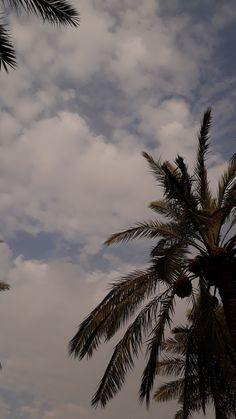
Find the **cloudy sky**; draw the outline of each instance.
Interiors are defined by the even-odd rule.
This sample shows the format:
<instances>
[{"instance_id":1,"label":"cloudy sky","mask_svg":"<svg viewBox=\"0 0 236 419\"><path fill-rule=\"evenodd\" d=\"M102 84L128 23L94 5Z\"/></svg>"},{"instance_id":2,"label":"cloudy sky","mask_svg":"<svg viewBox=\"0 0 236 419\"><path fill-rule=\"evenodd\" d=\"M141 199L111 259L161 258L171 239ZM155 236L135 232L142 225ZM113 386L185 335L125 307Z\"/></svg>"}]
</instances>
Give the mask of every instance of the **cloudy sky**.
<instances>
[{"instance_id":1,"label":"cloudy sky","mask_svg":"<svg viewBox=\"0 0 236 419\"><path fill-rule=\"evenodd\" d=\"M235 109L236 83L236 63L235 54L236 18L235 1L195 0L73 0L81 15L80 29L57 29L43 24L33 17L9 16L13 39L17 49L19 69L8 74L0 73L0 206L1 239L5 241L0 246L1 279L11 283L11 291L1 294L0 311L1 325L0 357L3 369L0 375L0 419L115 419L172 418L176 406L153 403L148 412L138 404L137 395L142 366L140 362L119 396L104 410L90 409L90 401L115 342L101 349L92 361L80 363L67 357L67 343L84 317L104 295L108 283L122 274L142 265L148 260L148 243L134 244L105 249L103 243L108 235L138 221L152 216L146 205L161 195L140 153L145 150L159 157L172 159L180 151L193 164L197 130L202 115L207 106L213 106L212 151L209 160L213 188L217 175L235 149L236 129ZM184 310L179 306L179 318Z\"/></svg>"}]
</instances>

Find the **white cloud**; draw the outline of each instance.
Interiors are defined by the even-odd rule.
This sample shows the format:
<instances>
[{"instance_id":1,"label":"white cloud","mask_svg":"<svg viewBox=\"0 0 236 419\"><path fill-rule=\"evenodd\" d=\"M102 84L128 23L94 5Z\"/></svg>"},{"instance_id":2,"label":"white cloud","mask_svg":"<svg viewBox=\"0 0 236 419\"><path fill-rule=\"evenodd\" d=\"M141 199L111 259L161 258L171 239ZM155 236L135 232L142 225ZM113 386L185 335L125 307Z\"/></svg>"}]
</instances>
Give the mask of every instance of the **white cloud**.
<instances>
[{"instance_id":1,"label":"white cloud","mask_svg":"<svg viewBox=\"0 0 236 419\"><path fill-rule=\"evenodd\" d=\"M2 175L2 184L1 216L6 227L11 230L18 228L31 229L26 217L37 221L40 225L38 229L51 232L58 232L69 238L78 238L82 240L87 236L93 236L93 243L101 243L107 234L117 225L121 225L120 221L127 223L139 213L138 206L143 204L143 212L149 199L152 188L143 160L139 155L142 149L133 145L133 154L128 154L126 147L107 143L105 138L92 132L84 120L79 115L66 112L60 112L54 117L38 121L33 124L12 144L3 144L0 158Z\"/></svg>"}]
</instances>

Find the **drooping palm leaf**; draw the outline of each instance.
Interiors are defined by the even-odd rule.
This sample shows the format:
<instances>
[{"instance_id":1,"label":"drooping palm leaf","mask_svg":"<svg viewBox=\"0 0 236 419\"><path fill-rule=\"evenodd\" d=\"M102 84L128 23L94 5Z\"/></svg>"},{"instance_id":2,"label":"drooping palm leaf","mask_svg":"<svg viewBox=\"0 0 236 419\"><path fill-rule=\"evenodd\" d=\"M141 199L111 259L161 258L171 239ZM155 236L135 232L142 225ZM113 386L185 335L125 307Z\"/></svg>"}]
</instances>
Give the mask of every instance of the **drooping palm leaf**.
<instances>
[{"instance_id":1,"label":"drooping palm leaf","mask_svg":"<svg viewBox=\"0 0 236 419\"><path fill-rule=\"evenodd\" d=\"M43 22L47 21L51 24L60 25L69 25L75 27L79 27L80 19L78 11L66 0L2 0L2 4L3 8L14 9L19 13L22 9L28 13L32 13L42 18ZM16 68L17 64L15 50L12 44L9 32L5 24L0 20L0 71L3 67L6 72L8 72L10 68Z\"/></svg>"},{"instance_id":2,"label":"drooping palm leaf","mask_svg":"<svg viewBox=\"0 0 236 419\"><path fill-rule=\"evenodd\" d=\"M173 399L178 399L182 393L183 392L184 384L184 380L185 379L181 378L180 379L171 381L160 386L154 395L154 400L158 402L164 402L169 401Z\"/></svg>"},{"instance_id":3,"label":"drooping palm leaf","mask_svg":"<svg viewBox=\"0 0 236 419\"><path fill-rule=\"evenodd\" d=\"M101 342L101 338L103 337L107 340L107 332L111 338L110 330L117 331L117 321L119 326L125 323L128 318L132 315L145 298L147 298L152 295L155 291L158 280L158 277L155 271L150 269L145 271L136 271L125 276L118 281L112 284L112 287L110 291L102 301L81 324L76 334L70 342L70 353L76 357L79 356L82 358L86 355L90 357ZM123 312L118 311L122 305ZM112 324L112 328L108 326Z\"/></svg>"},{"instance_id":4,"label":"drooping palm leaf","mask_svg":"<svg viewBox=\"0 0 236 419\"><path fill-rule=\"evenodd\" d=\"M42 18L43 21L47 21L52 24L70 25L76 27L79 25L79 14L77 10L66 0L4 0L3 3L18 11L21 9L25 10L28 13L32 13Z\"/></svg>"},{"instance_id":5,"label":"drooping palm leaf","mask_svg":"<svg viewBox=\"0 0 236 419\"><path fill-rule=\"evenodd\" d=\"M9 71L9 67L14 68L16 68L16 57L14 48L11 42L11 38L6 26L1 21L0 24L0 69L1 71L2 66L7 73Z\"/></svg>"},{"instance_id":6,"label":"drooping palm leaf","mask_svg":"<svg viewBox=\"0 0 236 419\"><path fill-rule=\"evenodd\" d=\"M123 337L116 346L112 356L97 390L92 400L92 405L96 406L100 403L103 408L111 398L119 391L123 384L127 373L133 366L133 358L137 357L143 343L143 339L147 336L152 326L152 320L156 317L159 306L168 298L168 294L171 290L166 290L160 295L154 298L143 308L135 319L128 328Z\"/></svg>"},{"instance_id":7,"label":"drooping palm leaf","mask_svg":"<svg viewBox=\"0 0 236 419\"><path fill-rule=\"evenodd\" d=\"M142 381L141 383L139 396L141 401L145 398L147 406L150 401L150 393L153 387L155 377L156 373L156 367L160 350L161 345L164 339L164 334L166 326L170 327L171 321L171 316L173 315L174 303L174 298L175 296L173 292L172 295L168 296L161 304L157 320L157 323L152 332L150 340L148 344L147 350L148 360L142 376Z\"/></svg>"},{"instance_id":8,"label":"drooping palm leaf","mask_svg":"<svg viewBox=\"0 0 236 419\"><path fill-rule=\"evenodd\" d=\"M172 375L177 376L181 375L185 366L185 364L184 360L179 357L171 357L163 356L161 361L157 362L156 370L156 374L159 375L168 375L166 376Z\"/></svg>"}]
</instances>

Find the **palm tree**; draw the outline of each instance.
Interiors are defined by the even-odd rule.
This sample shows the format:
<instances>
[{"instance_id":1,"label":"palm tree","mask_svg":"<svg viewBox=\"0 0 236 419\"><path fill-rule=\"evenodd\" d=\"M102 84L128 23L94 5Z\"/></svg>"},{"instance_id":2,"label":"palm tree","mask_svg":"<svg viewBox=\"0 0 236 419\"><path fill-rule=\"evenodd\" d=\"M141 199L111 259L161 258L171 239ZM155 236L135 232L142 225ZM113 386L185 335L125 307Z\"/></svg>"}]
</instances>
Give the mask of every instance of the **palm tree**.
<instances>
[{"instance_id":1,"label":"palm tree","mask_svg":"<svg viewBox=\"0 0 236 419\"><path fill-rule=\"evenodd\" d=\"M174 163L157 161L145 152L143 155L147 161L154 176L163 189L164 199L150 203L150 208L160 217L156 220L141 222L124 231L111 235L105 243L109 245L137 238L146 238L156 240L150 254L150 264L147 269L134 271L111 284L111 289L102 301L81 324L77 332L70 343L70 354L81 359L85 356L90 358L103 340L107 341L137 313L116 347L91 404L104 406L122 387L127 373L133 366L142 346L146 344L147 354L147 362L143 373L140 390L140 400L146 399L148 405L156 374L156 368L165 332L170 327L174 317L175 305L179 298L189 297L194 305L196 291L200 296L203 318L201 312L197 311L195 326L201 322L205 325L205 336L214 332L219 344L219 349L227 353L234 361L236 350L236 291L235 272L236 264L235 253L236 235L231 233L236 221L236 162L235 155L229 162L227 168L219 180L217 196L213 196L210 190L207 176L206 159L209 146L209 132L211 120L211 111L209 108L204 115L198 137L198 146L194 172L191 176L183 157L177 156ZM224 332L214 328L214 317L210 309L206 311L204 307L209 307L208 301L217 291L220 295L230 336L230 344L224 337ZM193 282L197 292L192 286ZM191 254L196 256L190 258Z\"/></svg>"},{"instance_id":2,"label":"palm tree","mask_svg":"<svg viewBox=\"0 0 236 419\"><path fill-rule=\"evenodd\" d=\"M174 419L184 419L189 417L195 412L199 412L202 408L204 415L206 406L214 405L215 411L215 415L217 419L228 419L236 417L236 378L235 369L226 353L220 351L216 341L209 339L203 339L204 335L204 322L198 323L198 328L193 322L196 318L196 309L200 312L201 308L196 306L195 310L188 317L189 322L188 326L181 326L177 327L172 330L173 337L170 337L164 341L161 347L165 354L157 364L156 375L174 376L177 378L160 386L154 394L154 399L158 402L163 402L175 399L181 404L181 409L175 414ZM216 330L225 329L225 322L222 307L217 307L213 306ZM214 298L213 303L218 300Z\"/></svg>"},{"instance_id":3,"label":"palm tree","mask_svg":"<svg viewBox=\"0 0 236 419\"><path fill-rule=\"evenodd\" d=\"M2 4L3 8L8 7L19 12L23 9L27 13L33 13L42 18L43 22L47 21L52 24L70 25L76 27L79 25L79 13L71 5L67 0L2 0ZM0 69L3 67L7 73L10 67L15 68L16 66L16 57L14 48L12 44L10 35L6 24L0 21Z\"/></svg>"}]
</instances>

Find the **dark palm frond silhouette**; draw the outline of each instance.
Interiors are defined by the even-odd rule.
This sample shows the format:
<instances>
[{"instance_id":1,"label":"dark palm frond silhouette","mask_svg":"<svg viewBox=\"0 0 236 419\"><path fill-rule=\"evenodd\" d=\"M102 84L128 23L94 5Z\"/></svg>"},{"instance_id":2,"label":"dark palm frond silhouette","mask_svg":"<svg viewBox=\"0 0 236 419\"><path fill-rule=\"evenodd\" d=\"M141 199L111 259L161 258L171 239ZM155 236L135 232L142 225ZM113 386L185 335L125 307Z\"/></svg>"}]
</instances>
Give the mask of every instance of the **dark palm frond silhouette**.
<instances>
[{"instance_id":1,"label":"dark palm frond silhouette","mask_svg":"<svg viewBox=\"0 0 236 419\"><path fill-rule=\"evenodd\" d=\"M150 239L155 243L150 252L150 264L146 270L132 272L125 277L113 283L109 292L103 300L80 325L77 332L70 343L70 354L77 358L91 357L101 344L111 339L120 328L133 321L116 347L93 400L93 405L105 405L122 387L127 373L132 367L142 347L146 346L146 364L141 381L140 400L146 399L148 405L156 374L156 369L165 332L171 327L174 319L175 307L180 298L188 298L194 307L195 295L200 294L201 307L206 318L196 309L193 324L193 337L201 324L205 335L212 334L212 342L218 343L217 350L230 356L233 363L236 351L236 283L235 279L236 265L236 236L232 233L236 218L236 158L231 158L225 171L220 178L216 196L210 191L206 161L209 148L209 131L211 120L211 111L209 108L204 115L198 137L198 145L194 172L191 175L182 155L177 157L173 163L156 160L147 153L143 153L155 178L163 189L163 199L151 203L150 207L159 218L134 224L131 228L112 235L106 241L107 245L142 238ZM216 291L221 299L230 339L224 339L222 330L217 328L211 305L216 303ZM188 377L185 381L184 397L188 398ZM185 371L191 365L190 350ZM203 401L205 390L202 384L200 391ZM209 308L205 313L204 305ZM205 362L199 357L199 363ZM186 418L188 413L185 409Z\"/></svg>"},{"instance_id":2,"label":"dark palm frond silhouette","mask_svg":"<svg viewBox=\"0 0 236 419\"><path fill-rule=\"evenodd\" d=\"M2 8L3 12L6 7L21 13L22 10L28 14L34 14L40 17L44 22L47 21L51 24L60 25L68 25L76 27L79 25L79 12L66 0L2 0ZM4 19L2 16L0 23L0 71L3 67L7 73L10 68L16 68L17 63L15 51L6 23L4 23Z\"/></svg>"}]
</instances>

